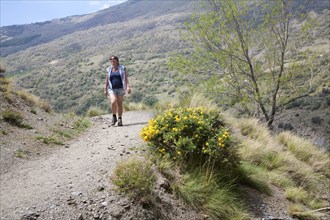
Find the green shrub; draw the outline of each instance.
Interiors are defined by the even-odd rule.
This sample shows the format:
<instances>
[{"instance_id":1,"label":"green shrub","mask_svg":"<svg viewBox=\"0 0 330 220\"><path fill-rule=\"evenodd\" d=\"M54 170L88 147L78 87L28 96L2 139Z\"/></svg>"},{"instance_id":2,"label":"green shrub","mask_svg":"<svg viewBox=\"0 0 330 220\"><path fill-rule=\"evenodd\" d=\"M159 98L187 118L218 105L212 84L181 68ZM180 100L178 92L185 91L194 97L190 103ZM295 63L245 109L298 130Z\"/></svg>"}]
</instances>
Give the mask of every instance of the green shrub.
<instances>
[{"instance_id":1,"label":"green shrub","mask_svg":"<svg viewBox=\"0 0 330 220\"><path fill-rule=\"evenodd\" d=\"M235 149L233 146L232 138L228 129L226 129L220 111L214 110L209 110L202 108L173 108L154 118L149 121L147 126L143 128L140 135L143 140L148 143L152 152L168 158L173 161L191 164L197 166L207 163L218 168L225 168L228 174L234 167L235 169L238 162L238 157Z\"/></svg>"},{"instance_id":2,"label":"green shrub","mask_svg":"<svg viewBox=\"0 0 330 220\"><path fill-rule=\"evenodd\" d=\"M158 99L154 96L147 96L142 100L143 104L144 104L148 106L154 106L158 101Z\"/></svg>"},{"instance_id":3,"label":"green shrub","mask_svg":"<svg viewBox=\"0 0 330 220\"><path fill-rule=\"evenodd\" d=\"M143 197L148 197L151 193L156 183L156 177L151 167L151 163L145 161L137 158L133 157L125 161L122 162L117 165L111 178L112 182L118 187L119 191L126 193L130 196L134 198Z\"/></svg>"}]
</instances>

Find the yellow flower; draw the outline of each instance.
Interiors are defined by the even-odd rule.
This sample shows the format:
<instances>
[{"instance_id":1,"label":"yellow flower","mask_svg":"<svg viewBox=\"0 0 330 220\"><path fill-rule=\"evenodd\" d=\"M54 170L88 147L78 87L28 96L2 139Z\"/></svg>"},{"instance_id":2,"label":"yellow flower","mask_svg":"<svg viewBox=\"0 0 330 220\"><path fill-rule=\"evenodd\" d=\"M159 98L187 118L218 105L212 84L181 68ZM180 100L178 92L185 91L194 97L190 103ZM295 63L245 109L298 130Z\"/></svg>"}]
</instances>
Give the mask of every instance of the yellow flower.
<instances>
[{"instance_id":1,"label":"yellow flower","mask_svg":"<svg viewBox=\"0 0 330 220\"><path fill-rule=\"evenodd\" d=\"M177 154L180 155L181 155L181 151L178 151Z\"/></svg>"}]
</instances>

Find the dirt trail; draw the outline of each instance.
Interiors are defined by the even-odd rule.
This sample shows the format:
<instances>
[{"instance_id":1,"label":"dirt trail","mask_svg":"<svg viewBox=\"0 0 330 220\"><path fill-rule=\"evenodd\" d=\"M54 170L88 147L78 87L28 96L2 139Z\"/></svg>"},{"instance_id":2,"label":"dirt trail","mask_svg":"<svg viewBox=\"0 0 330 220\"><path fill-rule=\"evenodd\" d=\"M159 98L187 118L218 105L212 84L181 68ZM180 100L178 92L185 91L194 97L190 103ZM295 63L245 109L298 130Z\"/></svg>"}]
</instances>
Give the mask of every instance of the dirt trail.
<instances>
[{"instance_id":1,"label":"dirt trail","mask_svg":"<svg viewBox=\"0 0 330 220\"><path fill-rule=\"evenodd\" d=\"M96 206L104 206L111 201L111 195L99 193L105 188L110 187L108 176L110 175L117 162L130 155L139 153L134 147L142 146L142 143L138 135L141 129L152 116L151 113L141 112L125 112L123 117L124 127L108 127L106 123L111 121L109 115L93 119L94 126L77 139L66 144L65 147L54 150L48 156L22 162L9 172L2 174L0 182L1 190L0 209L1 207L1 220L6 220L21 219L24 215L26 219L48 219L83 219L78 209L83 209L76 202L78 197L86 207L92 203ZM95 219L100 217L95 209ZM94 195L92 200L90 195Z\"/></svg>"},{"instance_id":2,"label":"dirt trail","mask_svg":"<svg viewBox=\"0 0 330 220\"><path fill-rule=\"evenodd\" d=\"M124 196L117 193L113 190L114 187L109 180L115 166L119 161L128 157L142 153L144 144L138 134L152 116L151 112L124 112L124 127L107 127L112 115L107 115L93 118L93 126L76 139L69 142L64 146L44 151L50 151L40 156L14 163L8 172L1 173L0 184L0 220L52 220L90 220L99 219L104 220L125 219L170 219L181 220L192 219L197 220L206 219L204 215L188 208L166 191L166 180L159 177L155 192L157 199L156 205L152 208L142 203L138 204ZM247 201L250 205L251 219L291 219L286 211L287 205L283 193L275 189L273 196L269 197L260 194L250 189L246 189Z\"/></svg>"}]
</instances>

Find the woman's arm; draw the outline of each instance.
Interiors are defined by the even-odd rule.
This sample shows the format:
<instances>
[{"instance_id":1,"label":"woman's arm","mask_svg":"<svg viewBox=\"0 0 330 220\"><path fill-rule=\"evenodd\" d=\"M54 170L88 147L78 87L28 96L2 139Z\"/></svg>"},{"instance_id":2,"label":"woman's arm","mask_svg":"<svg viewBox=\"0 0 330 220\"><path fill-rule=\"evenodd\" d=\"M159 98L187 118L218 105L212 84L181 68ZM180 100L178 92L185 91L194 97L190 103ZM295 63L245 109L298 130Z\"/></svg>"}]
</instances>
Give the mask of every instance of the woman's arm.
<instances>
[{"instance_id":1,"label":"woman's arm","mask_svg":"<svg viewBox=\"0 0 330 220\"><path fill-rule=\"evenodd\" d=\"M129 81L127 75L126 68L124 68L125 75L125 79L127 88L126 88L129 95L131 92L131 90Z\"/></svg>"},{"instance_id":2,"label":"woman's arm","mask_svg":"<svg viewBox=\"0 0 330 220\"><path fill-rule=\"evenodd\" d=\"M105 85L104 92L105 95L108 96L108 73L106 73Z\"/></svg>"}]
</instances>

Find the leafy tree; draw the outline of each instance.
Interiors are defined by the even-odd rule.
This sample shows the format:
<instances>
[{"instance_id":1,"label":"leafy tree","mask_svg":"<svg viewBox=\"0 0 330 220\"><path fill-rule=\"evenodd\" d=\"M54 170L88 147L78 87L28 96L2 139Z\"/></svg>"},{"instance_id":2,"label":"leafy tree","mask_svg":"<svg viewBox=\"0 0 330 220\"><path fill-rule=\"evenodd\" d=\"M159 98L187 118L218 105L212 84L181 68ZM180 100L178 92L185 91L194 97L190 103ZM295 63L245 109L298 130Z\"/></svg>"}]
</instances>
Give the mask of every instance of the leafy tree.
<instances>
[{"instance_id":1,"label":"leafy tree","mask_svg":"<svg viewBox=\"0 0 330 220\"><path fill-rule=\"evenodd\" d=\"M183 35L184 39L191 42L193 46L193 51L173 57L169 63L169 67L187 75L187 79L194 85L200 82L206 82L210 94L216 94L216 98L223 103L232 105L242 113L246 113L250 115L263 116L270 128L279 109L285 105L300 97L305 96L310 92L311 88L306 85L306 73L310 73L309 62L313 59L305 53L298 50L300 46L311 27L312 22L306 22L306 17L298 9L302 2L291 0L253 1L245 0L207 0L202 4L203 10L194 14L191 20L185 24L187 34Z\"/></svg>"}]
</instances>

